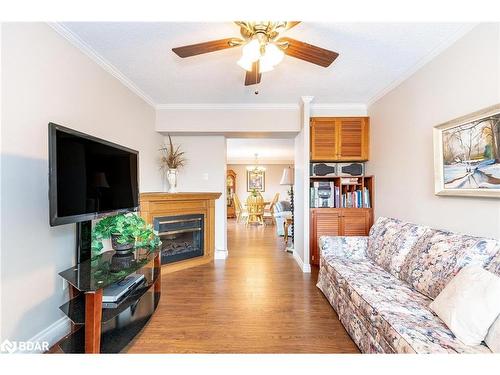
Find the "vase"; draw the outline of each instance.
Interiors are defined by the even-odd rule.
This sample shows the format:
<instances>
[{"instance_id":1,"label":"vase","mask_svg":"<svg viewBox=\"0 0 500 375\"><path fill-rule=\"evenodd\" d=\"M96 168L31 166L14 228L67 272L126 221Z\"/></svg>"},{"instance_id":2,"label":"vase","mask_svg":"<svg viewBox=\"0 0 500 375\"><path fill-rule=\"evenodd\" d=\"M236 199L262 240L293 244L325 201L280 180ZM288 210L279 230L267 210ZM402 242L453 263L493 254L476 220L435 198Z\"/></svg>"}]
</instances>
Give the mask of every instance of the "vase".
<instances>
[{"instance_id":1,"label":"vase","mask_svg":"<svg viewBox=\"0 0 500 375\"><path fill-rule=\"evenodd\" d=\"M168 192L168 188L169 186L167 178L168 174L168 170L167 169L163 169L161 173L162 191L163 192Z\"/></svg>"},{"instance_id":2,"label":"vase","mask_svg":"<svg viewBox=\"0 0 500 375\"><path fill-rule=\"evenodd\" d=\"M167 180L169 184L169 188L168 192L171 193L176 193L177 191L177 169L173 168L167 171Z\"/></svg>"},{"instance_id":3,"label":"vase","mask_svg":"<svg viewBox=\"0 0 500 375\"><path fill-rule=\"evenodd\" d=\"M118 242L118 238L121 236L118 234L111 234L111 242L113 250L117 253L125 254L130 252L132 251L134 247L134 242L132 238L131 241L132 242L124 243L123 244Z\"/></svg>"}]
</instances>

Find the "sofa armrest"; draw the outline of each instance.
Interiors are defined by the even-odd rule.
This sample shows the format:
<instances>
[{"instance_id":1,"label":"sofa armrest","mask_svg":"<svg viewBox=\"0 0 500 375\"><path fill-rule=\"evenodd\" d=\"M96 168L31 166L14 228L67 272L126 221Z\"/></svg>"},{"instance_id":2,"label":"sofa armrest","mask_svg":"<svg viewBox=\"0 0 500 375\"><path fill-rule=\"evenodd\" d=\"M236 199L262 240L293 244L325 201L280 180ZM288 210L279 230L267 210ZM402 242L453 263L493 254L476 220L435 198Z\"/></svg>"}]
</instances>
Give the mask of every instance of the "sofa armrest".
<instances>
[{"instance_id":1,"label":"sofa armrest","mask_svg":"<svg viewBox=\"0 0 500 375\"><path fill-rule=\"evenodd\" d=\"M368 245L368 237L348 236L321 236L319 245L320 247L320 258L331 256L336 257L341 257L356 260L366 259L366 252Z\"/></svg>"},{"instance_id":2,"label":"sofa armrest","mask_svg":"<svg viewBox=\"0 0 500 375\"><path fill-rule=\"evenodd\" d=\"M290 211L279 211L281 212L276 212L273 214L275 218L291 218L292 214L292 212Z\"/></svg>"}]
</instances>

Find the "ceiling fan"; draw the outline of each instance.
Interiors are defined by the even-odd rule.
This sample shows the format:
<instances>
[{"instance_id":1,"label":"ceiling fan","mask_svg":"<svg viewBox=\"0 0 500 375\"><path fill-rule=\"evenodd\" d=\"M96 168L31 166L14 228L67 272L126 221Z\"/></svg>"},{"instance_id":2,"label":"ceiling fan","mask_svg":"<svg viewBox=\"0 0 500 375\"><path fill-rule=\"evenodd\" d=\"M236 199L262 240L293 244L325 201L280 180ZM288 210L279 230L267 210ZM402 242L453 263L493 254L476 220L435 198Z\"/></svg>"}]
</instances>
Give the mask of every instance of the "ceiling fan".
<instances>
[{"instance_id":1,"label":"ceiling fan","mask_svg":"<svg viewBox=\"0 0 500 375\"><path fill-rule=\"evenodd\" d=\"M241 38L228 38L179 47L172 49L179 57L183 58L235 47L242 46L242 56L237 64L246 70L245 82L246 86L260 83L263 73L273 70L275 66L281 62L285 54L320 66L327 67L338 57L338 53L290 38L281 36L282 33L297 25L301 21L280 21L276 22L268 21L247 22L243 21L236 21L235 24L240 27Z\"/></svg>"}]
</instances>

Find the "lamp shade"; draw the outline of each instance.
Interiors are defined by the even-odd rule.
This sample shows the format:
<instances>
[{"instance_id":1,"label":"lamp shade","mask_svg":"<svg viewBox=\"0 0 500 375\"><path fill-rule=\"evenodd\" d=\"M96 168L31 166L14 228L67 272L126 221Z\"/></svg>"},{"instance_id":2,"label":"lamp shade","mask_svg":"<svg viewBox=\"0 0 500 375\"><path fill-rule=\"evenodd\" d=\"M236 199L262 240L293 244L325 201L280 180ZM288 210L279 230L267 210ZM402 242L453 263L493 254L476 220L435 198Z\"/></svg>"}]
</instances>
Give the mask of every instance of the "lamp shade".
<instances>
[{"instance_id":1,"label":"lamp shade","mask_svg":"<svg viewBox=\"0 0 500 375\"><path fill-rule=\"evenodd\" d=\"M294 169L290 167L286 167L288 168L284 168L280 183L280 185L294 185Z\"/></svg>"}]
</instances>

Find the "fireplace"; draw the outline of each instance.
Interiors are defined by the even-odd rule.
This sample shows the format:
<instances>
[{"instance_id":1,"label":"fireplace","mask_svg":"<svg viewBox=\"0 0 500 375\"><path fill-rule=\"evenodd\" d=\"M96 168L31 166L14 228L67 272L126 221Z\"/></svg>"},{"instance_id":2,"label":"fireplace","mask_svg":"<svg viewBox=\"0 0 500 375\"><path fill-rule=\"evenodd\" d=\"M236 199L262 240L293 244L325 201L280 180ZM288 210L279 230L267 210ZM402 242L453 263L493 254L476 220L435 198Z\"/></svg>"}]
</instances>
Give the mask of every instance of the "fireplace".
<instances>
[{"instance_id":1,"label":"fireplace","mask_svg":"<svg viewBox=\"0 0 500 375\"><path fill-rule=\"evenodd\" d=\"M154 217L154 228L157 230L162 242L161 249L161 264L168 264L205 255L204 254L204 214L189 214L185 215Z\"/></svg>"},{"instance_id":2,"label":"fireplace","mask_svg":"<svg viewBox=\"0 0 500 375\"><path fill-rule=\"evenodd\" d=\"M162 240L162 274L173 272L209 263L214 259L215 243L215 200L220 197L221 193L204 192L172 193L140 193L140 215L159 232Z\"/></svg>"}]
</instances>

